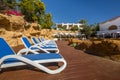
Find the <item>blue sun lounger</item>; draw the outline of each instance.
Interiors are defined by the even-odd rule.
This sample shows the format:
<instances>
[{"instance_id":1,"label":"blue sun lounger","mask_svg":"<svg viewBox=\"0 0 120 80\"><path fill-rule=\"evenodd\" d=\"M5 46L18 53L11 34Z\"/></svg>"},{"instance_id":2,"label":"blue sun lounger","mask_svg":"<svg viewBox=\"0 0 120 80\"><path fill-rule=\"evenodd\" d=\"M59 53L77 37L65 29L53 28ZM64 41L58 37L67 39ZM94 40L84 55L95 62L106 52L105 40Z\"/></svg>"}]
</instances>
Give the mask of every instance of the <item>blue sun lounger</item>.
<instances>
[{"instance_id":1,"label":"blue sun lounger","mask_svg":"<svg viewBox=\"0 0 120 80\"><path fill-rule=\"evenodd\" d=\"M65 60L62 56L61 54L57 54L51 53L47 54L49 53L40 53L36 54L38 52L32 52L35 53L35 54L32 54L22 55L23 52L28 52L28 49L22 49L17 53L14 52L14 51L7 43L4 39L0 37L0 70L2 70L4 68L19 66L26 65L30 65L37 68L38 69L39 69L49 74L54 74L59 73L65 69L67 64ZM42 63L51 63L54 62L62 62L63 64L62 66L58 68L53 70L52 68L52 70L41 64Z\"/></svg>"},{"instance_id":2,"label":"blue sun lounger","mask_svg":"<svg viewBox=\"0 0 120 80\"><path fill-rule=\"evenodd\" d=\"M53 45L57 45L55 41L53 40L47 40L40 37L38 37L39 42L41 42L45 44Z\"/></svg>"},{"instance_id":3,"label":"blue sun lounger","mask_svg":"<svg viewBox=\"0 0 120 80\"><path fill-rule=\"evenodd\" d=\"M56 47L51 47L41 46L38 44L32 45L29 41L27 37L21 37L21 39L23 43L26 48L31 50L40 51L40 50L46 52L46 53L50 53L51 51L57 53L59 53L59 49Z\"/></svg>"},{"instance_id":4,"label":"blue sun lounger","mask_svg":"<svg viewBox=\"0 0 120 80\"><path fill-rule=\"evenodd\" d=\"M58 44L53 43L55 44L51 44L50 41L47 41L41 42L34 37L31 38L31 39L34 44L38 44L39 46L48 47L54 48L58 48L57 45Z\"/></svg>"}]
</instances>

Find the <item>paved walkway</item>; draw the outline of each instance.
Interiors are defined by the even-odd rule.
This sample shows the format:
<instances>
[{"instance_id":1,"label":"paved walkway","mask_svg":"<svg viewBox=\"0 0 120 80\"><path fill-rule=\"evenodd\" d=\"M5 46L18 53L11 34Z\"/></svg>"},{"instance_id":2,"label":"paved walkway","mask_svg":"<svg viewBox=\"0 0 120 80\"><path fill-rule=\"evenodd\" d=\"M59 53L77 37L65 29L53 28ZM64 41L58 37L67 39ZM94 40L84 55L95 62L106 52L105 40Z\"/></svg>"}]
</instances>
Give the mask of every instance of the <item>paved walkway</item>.
<instances>
[{"instance_id":1,"label":"paved walkway","mask_svg":"<svg viewBox=\"0 0 120 80\"><path fill-rule=\"evenodd\" d=\"M34 70L31 68L30 67L26 68L10 68L10 70L4 70L4 72L2 73L0 73L0 80L120 80L120 63L105 59L96 56L90 55L85 53L80 50L77 50L72 47L68 46L66 41L58 41L57 43L59 47L60 51L60 52L66 60L67 62L67 68L62 72L58 74L51 75L40 71ZM14 51L17 51L22 47L13 48L16 50Z\"/></svg>"}]
</instances>

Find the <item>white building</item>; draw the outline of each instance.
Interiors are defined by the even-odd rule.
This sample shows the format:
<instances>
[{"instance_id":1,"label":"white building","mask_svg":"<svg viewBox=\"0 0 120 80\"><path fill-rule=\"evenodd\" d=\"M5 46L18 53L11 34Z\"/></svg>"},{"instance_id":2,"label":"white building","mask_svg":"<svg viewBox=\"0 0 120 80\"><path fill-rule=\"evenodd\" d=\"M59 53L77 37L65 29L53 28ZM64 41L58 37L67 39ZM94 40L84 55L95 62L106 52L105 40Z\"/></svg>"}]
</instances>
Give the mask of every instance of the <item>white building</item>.
<instances>
[{"instance_id":1,"label":"white building","mask_svg":"<svg viewBox=\"0 0 120 80\"><path fill-rule=\"evenodd\" d=\"M99 30L100 29L101 30L97 32L97 36L100 37L114 37L112 38L120 37L120 16L116 17L107 21L100 23L99 27L100 26Z\"/></svg>"},{"instance_id":2,"label":"white building","mask_svg":"<svg viewBox=\"0 0 120 80\"><path fill-rule=\"evenodd\" d=\"M79 27L78 28L78 29L82 29L81 25L82 25L84 24L76 23L60 23L58 24L56 24L57 29L58 27L58 25L61 25L62 27L66 27L66 30L68 30L75 26Z\"/></svg>"}]
</instances>

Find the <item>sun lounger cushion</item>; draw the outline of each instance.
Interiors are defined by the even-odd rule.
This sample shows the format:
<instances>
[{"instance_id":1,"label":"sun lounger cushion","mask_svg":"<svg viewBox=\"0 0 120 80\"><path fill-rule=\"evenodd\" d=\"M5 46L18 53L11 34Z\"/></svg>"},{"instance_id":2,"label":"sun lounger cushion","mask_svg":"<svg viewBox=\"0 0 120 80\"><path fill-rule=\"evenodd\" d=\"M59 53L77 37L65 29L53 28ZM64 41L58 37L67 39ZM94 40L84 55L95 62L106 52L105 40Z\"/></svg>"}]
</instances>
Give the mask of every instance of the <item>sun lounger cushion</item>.
<instances>
[{"instance_id":1,"label":"sun lounger cushion","mask_svg":"<svg viewBox=\"0 0 120 80\"><path fill-rule=\"evenodd\" d=\"M4 38L0 38L0 46L1 44L0 49L0 58L1 58L6 55L11 54L9 55L16 53L9 47L8 46L10 45L6 44L6 42L2 39Z\"/></svg>"},{"instance_id":2,"label":"sun lounger cushion","mask_svg":"<svg viewBox=\"0 0 120 80\"><path fill-rule=\"evenodd\" d=\"M39 60L52 59L59 59L63 57L59 54L50 53L50 54L41 53L39 54L29 54L22 56L33 61L35 60ZM10 58L4 61L5 64L9 63L13 63L12 62L14 63L16 62L20 62L22 61L12 58Z\"/></svg>"}]
</instances>

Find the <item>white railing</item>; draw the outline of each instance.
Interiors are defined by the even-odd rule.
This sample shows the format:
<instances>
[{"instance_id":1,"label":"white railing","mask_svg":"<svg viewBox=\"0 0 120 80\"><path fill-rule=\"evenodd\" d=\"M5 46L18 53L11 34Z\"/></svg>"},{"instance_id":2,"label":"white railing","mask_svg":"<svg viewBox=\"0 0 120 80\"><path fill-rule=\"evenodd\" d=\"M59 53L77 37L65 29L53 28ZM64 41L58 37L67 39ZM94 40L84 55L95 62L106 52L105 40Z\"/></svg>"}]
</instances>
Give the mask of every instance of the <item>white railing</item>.
<instances>
[{"instance_id":1,"label":"white railing","mask_svg":"<svg viewBox=\"0 0 120 80\"><path fill-rule=\"evenodd\" d=\"M108 33L120 33L120 29L116 30L107 30L101 31L97 31L97 34L101 34Z\"/></svg>"}]
</instances>

